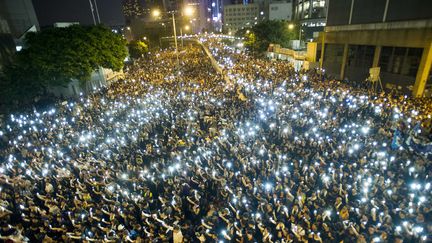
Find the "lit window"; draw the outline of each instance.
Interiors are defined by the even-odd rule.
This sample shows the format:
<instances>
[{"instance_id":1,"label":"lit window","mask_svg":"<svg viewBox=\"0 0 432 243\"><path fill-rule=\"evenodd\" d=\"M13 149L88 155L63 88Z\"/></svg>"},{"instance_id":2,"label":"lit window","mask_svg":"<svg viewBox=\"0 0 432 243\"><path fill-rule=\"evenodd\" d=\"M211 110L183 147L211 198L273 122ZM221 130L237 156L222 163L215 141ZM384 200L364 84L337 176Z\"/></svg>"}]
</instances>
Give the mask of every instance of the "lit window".
<instances>
[{"instance_id":1,"label":"lit window","mask_svg":"<svg viewBox=\"0 0 432 243\"><path fill-rule=\"evenodd\" d=\"M323 0L321 0L319 4L320 7L324 7L325 5L325 1Z\"/></svg>"}]
</instances>

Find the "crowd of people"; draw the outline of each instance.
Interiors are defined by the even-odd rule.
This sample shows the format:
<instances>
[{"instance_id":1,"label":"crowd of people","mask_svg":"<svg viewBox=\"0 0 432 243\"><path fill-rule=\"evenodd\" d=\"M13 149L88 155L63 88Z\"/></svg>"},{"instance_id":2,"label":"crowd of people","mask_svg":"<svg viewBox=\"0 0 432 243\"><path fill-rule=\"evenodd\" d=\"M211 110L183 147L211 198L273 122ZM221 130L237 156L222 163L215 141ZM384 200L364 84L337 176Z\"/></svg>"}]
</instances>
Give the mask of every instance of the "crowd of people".
<instances>
[{"instance_id":1,"label":"crowd of people","mask_svg":"<svg viewBox=\"0 0 432 243\"><path fill-rule=\"evenodd\" d=\"M128 67L126 80L117 82L95 94L61 102L50 109L29 114L11 115L0 130L0 239L15 242L91 242L295 242L427 242L432 239L431 210L430 118L432 113L430 104L405 97L369 96L363 90L355 89L336 81L324 80L314 71L295 72L288 62L257 59L211 38L202 40L224 70L218 74L199 46L189 46L182 51L177 65L176 56L171 50L158 51Z\"/></svg>"}]
</instances>

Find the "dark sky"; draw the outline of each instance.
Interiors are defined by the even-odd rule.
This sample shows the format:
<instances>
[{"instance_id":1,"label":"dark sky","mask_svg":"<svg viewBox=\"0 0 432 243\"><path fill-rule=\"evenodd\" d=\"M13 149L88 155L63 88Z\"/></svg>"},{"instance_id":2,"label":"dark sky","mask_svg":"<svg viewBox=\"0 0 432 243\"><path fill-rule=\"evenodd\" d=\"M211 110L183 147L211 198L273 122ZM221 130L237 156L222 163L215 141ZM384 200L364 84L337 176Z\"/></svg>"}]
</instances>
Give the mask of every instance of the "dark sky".
<instances>
[{"instance_id":1,"label":"dark sky","mask_svg":"<svg viewBox=\"0 0 432 243\"><path fill-rule=\"evenodd\" d=\"M80 24L86 25L93 24L93 20L90 8L89 0L33 0L33 4L41 27L50 26L57 22L80 22ZM98 6L101 22L107 25L111 26L124 25L124 18L122 12L122 6L121 4L122 0L96 0ZM95 10L95 19L97 14Z\"/></svg>"}]
</instances>

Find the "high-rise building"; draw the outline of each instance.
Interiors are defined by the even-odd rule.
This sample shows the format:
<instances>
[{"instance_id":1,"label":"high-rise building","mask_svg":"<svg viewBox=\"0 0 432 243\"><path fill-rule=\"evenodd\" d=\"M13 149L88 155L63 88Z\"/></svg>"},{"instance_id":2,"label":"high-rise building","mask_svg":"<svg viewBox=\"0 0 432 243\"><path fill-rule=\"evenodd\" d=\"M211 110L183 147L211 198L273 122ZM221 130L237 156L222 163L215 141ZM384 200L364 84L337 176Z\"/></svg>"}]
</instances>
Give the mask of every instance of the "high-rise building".
<instances>
[{"instance_id":1,"label":"high-rise building","mask_svg":"<svg viewBox=\"0 0 432 243\"><path fill-rule=\"evenodd\" d=\"M255 0L254 3L242 4L230 4L224 6L224 25L225 29L229 32L235 32L240 29L246 28L250 28L255 25L264 20L281 20L290 21L292 18L292 4L291 0Z\"/></svg>"},{"instance_id":2,"label":"high-rise building","mask_svg":"<svg viewBox=\"0 0 432 243\"><path fill-rule=\"evenodd\" d=\"M258 23L258 19L260 14L259 4L232 4L230 5L225 5L223 13L224 15L224 26L228 32L234 33L240 29L249 28Z\"/></svg>"},{"instance_id":3,"label":"high-rise building","mask_svg":"<svg viewBox=\"0 0 432 243\"><path fill-rule=\"evenodd\" d=\"M189 34L190 33L197 33L199 32L206 27L207 23L207 18L205 9L206 1L196 0L184 0L184 1L181 7L180 11L183 11L184 8L189 8L193 10L192 15L193 16L184 16L183 21L182 31Z\"/></svg>"},{"instance_id":4,"label":"high-rise building","mask_svg":"<svg viewBox=\"0 0 432 243\"><path fill-rule=\"evenodd\" d=\"M294 12L294 20L300 23L301 27L301 39L309 40L317 36L319 32L323 31L324 27L326 24L326 20L327 8L329 0L294 0L293 4Z\"/></svg>"},{"instance_id":5,"label":"high-rise building","mask_svg":"<svg viewBox=\"0 0 432 243\"><path fill-rule=\"evenodd\" d=\"M283 20L290 21L292 18L292 1L290 0L274 0L269 2L267 10L268 14L268 19L271 20Z\"/></svg>"},{"instance_id":6,"label":"high-rise building","mask_svg":"<svg viewBox=\"0 0 432 243\"><path fill-rule=\"evenodd\" d=\"M123 8L123 14L125 18L126 22L126 24L130 24L131 22L134 18L138 18L144 15L145 11L143 6L139 0L123 0L122 6Z\"/></svg>"},{"instance_id":7,"label":"high-rise building","mask_svg":"<svg viewBox=\"0 0 432 243\"><path fill-rule=\"evenodd\" d=\"M369 67L380 67L380 76L385 88L393 88L402 92L416 96L422 96L427 88L430 94L431 87L427 86L428 79L430 84L430 71L432 64L432 10L432 0L419 0L415 2L399 0L331 0L328 7L327 24L324 31L318 39L318 57L321 61L320 65L330 74L338 78L362 82L369 76Z\"/></svg>"},{"instance_id":8,"label":"high-rise building","mask_svg":"<svg viewBox=\"0 0 432 243\"><path fill-rule=\"evenodd\" d=\"M33 5L31 0L0 0L0 15L3 20L7 22L10 32L15 39L19 38L28 31L32 27L37 30L39 29L39 25Z\"/></svg>"}]
</instances>

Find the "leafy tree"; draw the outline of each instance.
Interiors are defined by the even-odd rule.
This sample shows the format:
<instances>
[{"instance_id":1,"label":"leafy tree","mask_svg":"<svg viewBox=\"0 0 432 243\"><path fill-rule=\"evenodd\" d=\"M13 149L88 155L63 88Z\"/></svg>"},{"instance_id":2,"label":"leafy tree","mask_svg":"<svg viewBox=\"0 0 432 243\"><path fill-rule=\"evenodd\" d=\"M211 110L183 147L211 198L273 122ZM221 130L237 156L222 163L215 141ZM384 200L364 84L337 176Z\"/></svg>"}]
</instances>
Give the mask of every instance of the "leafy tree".
<instances>
[{"instance_id":1,"label":"leafy tree","mask_svg":"<svg viewBox=\"0 0 432 243\"><path fill-rule=\"evenodd\" d=\"M92 72L100 67L109 68L119 72L123 67L123 61L127 55L126 44L125 40L120 36L115 34L110 30L102 26L86 26L74 25L67 28L53 28L44 30L40 32L26 34L25 47L21 52L17 53L12 64L5 68L4 74L0 79L0 94L2 102L9 102L15 99L22 100L26 98L30 100L33 97L44 93L49 87L60 86L66 86L74 79L84 82L90 78Z\"/></svg>"},{"instance_id":2,"label":"leafy tree","mask_svg":"<svg viewBox=\"0 0 432 243\"><path fill-rule=\"evenodd\" d=\"M246 32L244 35L244 43L245 47L249 49L250 51L255 52L257 51L259 47L258 47L255 33L251 32Z\"/></svg>"},{"instance_id":3,"label":"leafy tree","mask_svg":"<svg viewBox=\"0 0 432 243\"><path fill-rule=\"evenodd\" d=\"M139 58L141 57L148 52L148 46L145 42L138 40L134 40L136 41L132 41L128 44L129 54L132 58Z\"/></svg>"},{"instance_id":4,"label":"leafy tree","mask_svg":"<svg viewBox=\"0 0 432 243\"><path fill-rule=\"evenodd\" d=\"M245 28L243 29L239 29L235 34L235 36L240 37L245 37L245 36L248 32L249 31L250 33L251 29L249 28Z\"/></svg>"},{"instance_id":5,"label":"leafy tree","mask_svg":"<svg viewBox=\"0 0 432 243\"><path fill-rule=\"evenodd\" d=\"M257 24L250 30L243 30L237 34L243 34L243 37L245 37L245 45L253 52L262 53L268 48L269 44L278 44L284 47L288 47L289 41L296 38L296 31L289 30L287 22L282 21L278 20L267 20Z\"/></svg>"}]
</instances>

